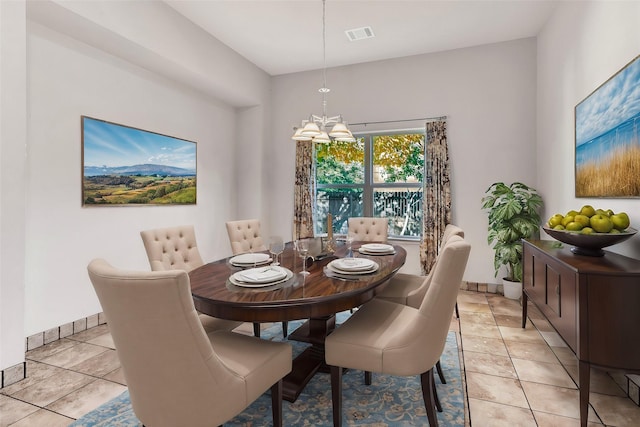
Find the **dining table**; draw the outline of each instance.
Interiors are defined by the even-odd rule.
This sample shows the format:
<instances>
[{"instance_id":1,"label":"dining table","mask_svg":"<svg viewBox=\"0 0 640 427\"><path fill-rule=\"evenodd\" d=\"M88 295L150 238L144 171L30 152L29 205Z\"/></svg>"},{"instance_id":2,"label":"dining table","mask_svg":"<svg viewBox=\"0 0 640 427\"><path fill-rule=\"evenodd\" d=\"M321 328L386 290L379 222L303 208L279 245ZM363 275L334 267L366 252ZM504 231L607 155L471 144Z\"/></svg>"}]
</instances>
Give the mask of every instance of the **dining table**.
<instances>
[{"instance_id":1,"label":"dining table","mask_svg":"<svg viewBox=\"0 0 640 427\"><path fill-rule=\"evenodd\" d=\"M283 399L294 402L307 384L317 372L328 372L324 357L324 340L336 326L336 313L354 309L372 299L376 294L405 263L406 251L402 246L394 244L392 252L385 254L362 253L362 246L368 242L353 242L350 249L346 244L336 244L331 252L302 258L292 242L287 242L280 258L280 266L289 271L286 280L271 286L247 287L238 286L238 282L233 280L234 275L248 266L238 266L232 262L234 256L211 262L192 270L189 274L195 308L200 312L217 318L254 323L291 321L305 319L301 326L289 335L287 339L305 342L311 345L293 360L292 370L283 380ZM330 264L335 260L349 257L370 259L377 264L376 270L365 274L344 275L335 273Z\"/></svg>"}]
</instances>

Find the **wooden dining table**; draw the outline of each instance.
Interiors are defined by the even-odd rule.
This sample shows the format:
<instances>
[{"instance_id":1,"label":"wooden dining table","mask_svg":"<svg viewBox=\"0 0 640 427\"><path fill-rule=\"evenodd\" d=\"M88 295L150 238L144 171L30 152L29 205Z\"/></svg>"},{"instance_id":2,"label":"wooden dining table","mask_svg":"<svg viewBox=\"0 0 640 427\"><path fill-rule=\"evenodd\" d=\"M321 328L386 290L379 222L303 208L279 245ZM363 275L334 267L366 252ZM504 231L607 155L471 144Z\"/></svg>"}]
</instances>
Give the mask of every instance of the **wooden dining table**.
<instances>
[{"instance_id":1,"label":"wooden dining table","mask_svg":"<svg viewBox=\"0 0 640 427\"><path fill-rule=\"evenodd\" d=\"M192 270L189 274L195 307L199 312L219 318L247 322L277 322L308 319L302 326L289 335L289 339L305 342L312 345L294 359L291 372L283 380L283 398L291 402L295 401L305 386L318 371L328 372L324 359L324 342L326 337L335 327L335 314L362 305L371 299L406 262L406 250L398 245L393 245L396 253L387 255L364 255L357 250L364 242L354 242L350 254L345 244L338 244L334 252L320 259L308 260L307 275L302 274L303 260L294 249L291 241L285 245L280 265L292 271L293 276L284 283L262 288L245 288L234 285L228 278L242 269L230 263L231 257L212 262ZM378 270L370 274L339 277L326 267L331 261L348 255L371 258L379 265Z\"/></svg>"}]
</instances>

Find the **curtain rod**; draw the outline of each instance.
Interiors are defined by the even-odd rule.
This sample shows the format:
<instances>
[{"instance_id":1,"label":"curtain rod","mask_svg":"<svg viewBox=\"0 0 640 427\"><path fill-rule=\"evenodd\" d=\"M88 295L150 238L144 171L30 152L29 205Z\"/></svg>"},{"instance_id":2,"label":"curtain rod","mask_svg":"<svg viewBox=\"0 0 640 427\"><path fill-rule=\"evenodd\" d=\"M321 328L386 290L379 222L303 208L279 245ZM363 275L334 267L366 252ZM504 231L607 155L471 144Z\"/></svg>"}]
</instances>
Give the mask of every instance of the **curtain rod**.
<instances>
[{"instance_id":1,"label":"curtain rod","mask_svg":"<svg viewBox=\"0 0 640 427\"><path fill-rule=\"evenodd\" d=\"M362 125L366 126L370 124L376 124L397 123L402 122L421 121L428 120L433 121L438 120L442 120L447 118L447 116L441 116L439 117L431 117L411 119L396 120L378 121L369 122L353 123L348 123L349 126L353 126Z\"/></svg>"}]
</instances>

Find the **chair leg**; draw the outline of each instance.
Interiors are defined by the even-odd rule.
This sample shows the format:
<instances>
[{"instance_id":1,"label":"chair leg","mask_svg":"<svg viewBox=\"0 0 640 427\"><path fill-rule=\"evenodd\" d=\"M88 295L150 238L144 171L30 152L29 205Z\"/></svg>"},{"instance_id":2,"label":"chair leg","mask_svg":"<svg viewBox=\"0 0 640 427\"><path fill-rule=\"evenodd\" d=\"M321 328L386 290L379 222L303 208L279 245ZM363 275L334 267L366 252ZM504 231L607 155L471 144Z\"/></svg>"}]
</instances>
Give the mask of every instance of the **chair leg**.
<instances>
[{"instance_id":1,"label":"chair leg","mask_svg":"<svg viewBox=\"0 0 640 427\"><path fill-rule=\"evenodd\" d=\"M282 324L283 338L286 338L288 334L288 321L283 321Z\"/></svg>"},{"instance_id":2,"label":"chair leg","mask_svg":"<svg viewBox=\"0 0 640 427\"><path fill-rule=\"evenodd\" d=\"M446 384L446 380L444 376L440 361L439 359L437 363L436 362L436 367L438 375L442 384Z\"/></svg>"},{"instance_id":3,"label":"chair leg","mask_svg":"<svg viewBox=\"0 0 640 427\"><path fill-rule=\"evenodd\" d=\"M331 385L332 395L333 417L333 423L334 427L342 427L342 378L343 368L335 366L331 366Z\"/></svg>"},{"instance_id":4,"label":"chair leg","mask_svg":"<svg viewBox=\"0 0 640 427\"><path fill-rule=\"evenodd\" d=\"M437 392L437 388L434 380L433 385L433 394L434 398L435 406L438 412L443 412L443 411Z\"/></svg>"},{"instance_id":5,"label":"chair leg","mask_svg":"<svg viewBox=\"0 0 640 427\"><path fill-rule=\"evenodd\" d=\"M283 398L282 391L283 393L283 383L282 379L277 382L271 387L272 412L273 422L273 427L282 427L283 419L283 412L282 408Z\"/></svg>"},{"instance_id":6,"label":"chair leg","mask_svg":"<svg viewBox=\"0 0 640 427\"><path fill-rule=\"evenodd\" d=\"M364 377L365 385L371 385L372 381L372 372L368 371L365 371L364 373Z\"/></svg>"},{"instance_id":7,"label":"chair leg","mask_svg":"<svg viewBox=\"0 0 640 427\"><path fill-rule=\"evenodd\" d=\"M433 369L429 369L429 370L421 375L421 385L425 406L430 427L438 427L438 423L436 413L435 402L433 394L434 380Z\"/></svg>"},{"instance_id":8,"label":"chair leg","mask_svg":"<svg viewBox=\"0 0 640 427\"><path fill-rule=\"evenodd\" d=\"M253 325L254 336L260 338L260 323L254 322Z\"/></svg>"},{"instance_id":9,"label":"chair leg","mask_svg":"<svg viewBox=\"0 0 640 427\"><path fill-rule=\"evenodd\" d=\"M460 315L459 317L459 311L457 302L456 300L455 307L455 314L457 319L459 319Z\"/></svg>"}]
</instances>

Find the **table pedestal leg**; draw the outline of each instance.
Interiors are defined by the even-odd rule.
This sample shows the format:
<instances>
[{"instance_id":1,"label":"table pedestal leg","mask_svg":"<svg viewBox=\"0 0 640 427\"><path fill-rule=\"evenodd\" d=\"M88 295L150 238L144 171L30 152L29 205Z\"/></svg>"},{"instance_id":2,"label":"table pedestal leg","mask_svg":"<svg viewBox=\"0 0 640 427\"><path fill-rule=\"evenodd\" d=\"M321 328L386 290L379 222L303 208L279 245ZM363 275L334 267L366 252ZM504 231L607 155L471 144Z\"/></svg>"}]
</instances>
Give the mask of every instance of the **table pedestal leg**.
<instances>
[{"instance_id":1,"label":"table pedestal leg","mask_svg":"<svg viewBox=\"0 0 640 427\"><path fill-rule=\"evenodd\" d=\"M335 327L335 315L318 318L311 318L289 336L289 339L310 343L312 345L293 360L292 370L283 380L283 399L293 403L296 400L301 392L317 371L330 372L325 363L325 353L324 342L326 337Z\"/></svg>"}]
</instances>

